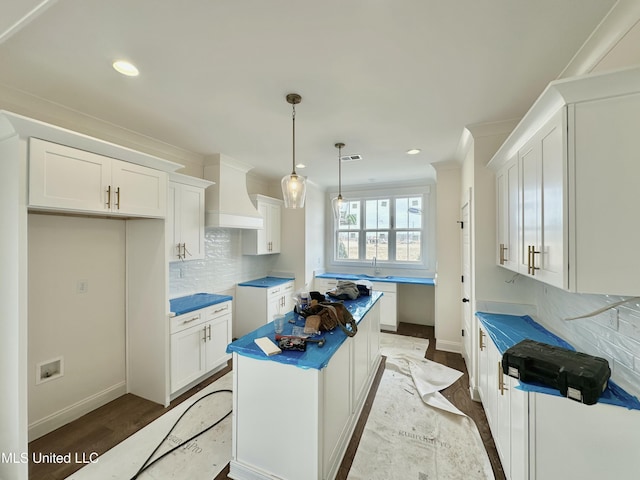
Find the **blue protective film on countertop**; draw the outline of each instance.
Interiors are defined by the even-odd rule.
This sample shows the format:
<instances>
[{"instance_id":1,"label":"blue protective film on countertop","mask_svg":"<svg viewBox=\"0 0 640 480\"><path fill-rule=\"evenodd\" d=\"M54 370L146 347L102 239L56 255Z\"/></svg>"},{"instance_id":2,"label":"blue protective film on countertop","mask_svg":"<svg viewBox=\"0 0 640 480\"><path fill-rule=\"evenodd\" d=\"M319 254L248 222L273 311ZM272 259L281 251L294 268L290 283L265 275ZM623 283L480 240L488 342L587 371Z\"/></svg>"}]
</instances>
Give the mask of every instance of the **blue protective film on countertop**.
<instances>
[{"instance_id":1,"label":"blue protective film on countertop","mask_svg":"<svg viewBox=\"0 0 640 480\"><path fill-rule=\"evenodd\" d=\"M241 355L257 359L293 365L302 368L310 368L321 369L327 366L331 358L347 338L346 334L338 327L329 332L324 332L309 338L316 339L325 338L325 345L320 348L316 343L308 343L305 352L293 351L284 351L278 355L266 356L260 348L254 342L255 338L267 337L276 343L273 322L269 322L228 345L226 352L230 353L235 352ZM376 291L372 296L362 296L354 300L344 301L345 305L358 324L383 294ZM286 319L282 335L291 335L294 326L304 327L305 318L291 311L285 315Z\"/></svg>"},{"instance_id":2,"label":"blue protective film on countertop","mask_svg":"<svg viewBox=\"0 0 640 480\"><path fill-rule=\"evenodd\" d=\"M237 284L240 286L245 286L263 288L269 288L283 284L288 282L294 280L293 278L275 277L268 276L261 278L252 280Z\"/></svg>"},{"instance_id":3,"label":"blue protective film on countertop","mask_svg":"<svg viewBox=\"0 0 640 480\"><path fill-rule=\"evenodd\" d=\"M426 277L409 277L389 275L390 276L379 276L363 274L333 273L324 273L316 275L317 278L327 278L331 279L356 281L359 280L367 280L373 282L375 282L409 284L434 286L435 282L434 278Z\"/></svg>"},{"instance_id":4,"label":"blue protective film on countertop","mask_svg":"<svg viewBox=\"0 0 640 480\"><path fill-rule=\"evenodd\" d=\"M501 354L514 345L525 339L530 339L536 341L561 347L575 351L574 347L564 340L546 329L527 315L522 316L477 312L476 315L486 330ZM640 401L609 379L607 387L597 401L601 403L625 407L629 409L640 410ZM529 382L525 383L519 380L518 389L529 392L562 396L557 389L537 383Z\"/></svg>"},{"instance_id":5,"label":"blue protective film on countertop","mask_svg":"<svg viewBox=\"0 0 640 480\"><path fill-rule=\"evenodd\" d=\"M222 295L206 293L198 293L192 295L176 298L170 300L170 309L173 314L180 315L196 310L208 307L209 306L227 301L231 301L233 297L228 295Z\"/></svg>"}]
</instances>

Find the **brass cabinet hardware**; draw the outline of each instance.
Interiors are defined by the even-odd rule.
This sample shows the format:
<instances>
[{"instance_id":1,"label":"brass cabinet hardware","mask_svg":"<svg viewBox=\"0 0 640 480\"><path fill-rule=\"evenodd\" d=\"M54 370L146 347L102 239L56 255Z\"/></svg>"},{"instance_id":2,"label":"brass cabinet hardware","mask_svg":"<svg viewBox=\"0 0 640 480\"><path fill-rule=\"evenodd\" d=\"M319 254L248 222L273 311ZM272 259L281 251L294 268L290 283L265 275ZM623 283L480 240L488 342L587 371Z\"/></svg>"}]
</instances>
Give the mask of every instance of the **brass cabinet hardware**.
<instances>
[{"instance_id":1,"label":"brass cabinet hardware","mask_svg":"<svg viewBox=\"0 0 640 480\"><path fill-rule=\"evenodd\" d=\"M505 255L505 251L509 250L507 249L509 248L504 245L506 244L501 243L499 247L499 261L500 265L504 265L508 260Z\"/></svg>"},{"instance_id":2,"label":"brass cabinet hardware","mask_svg":"<svg viewBox=\"0 0 640 480\"><path fill-rule=\"evenodd\" d=\"M498 388L500 391L501 395L504 395L505 390L508 390L508 388L504 386L504 374L501 362L499 360L498 365Z\"/></svg>"},{"instance_id":3,"label":"brass cabinet hardware","mask_svg":"<svg viewBox=\"0 0 640 480\"><path fill-rule=\"evenodd\" d=\"M485 333L481 330L483 329L479 329L479 347L480 351L483 351L486 346L483 341L484 339Z\"/></svg>"},{"instance_id":4,"label":"brass cabinet hardware","mask_svg":"<svg viewBox=\"0 0 640 480\"><path fill-rule=\"evenodd\" d=\"M528 248L528 262L527 260L528 273L532 275L533 277L535 274L535 270L539 270L540 268L535 266L535 254L540 254L540 251L537 251L533 245L529 245Z\"/></svg>"},{"instance_id":5,"label":"brass cabinet hardware","mask_svg":"<svg viewBox=\"0 0 640 480\"><path fill-rule=\"evenodd\" d=\"M108 186L107 189L106 194L107 192L107 199L106 204L107 208L111 209L111 186Z\"/></svg>"},{"instance_id":6,"label":"brass cabinet hardware","mask_svg":"<svg viewBox=\"0 0 640 480\"><path fill-rule=\"evenodd\" d=\"M120 187L117 187L115 192L117 200L117 204L116 202L114 202L114 206L117 207L118 211L120 208L121 200Z\"/></svg>"},{"instance_id":7,"label":"brass cabinet hardware","mask_svg":"<svg viewBox=\"0 0 640 480\"><path fill-rule=\"evenodd\" d=\"M210 323L207 327L208 333L207 337L210 342L211 340L211 326Z\"/></svg>"},{"instance_id":8,"label":"brass cabinet hardware","mask_svg":"<svg viewBox=\"0 0 640 480\"><path fill-rule=\"evenodd\" d=\"M203 326L203 333L204 335L202 339L206 344L207 338L207 331L206 326Z\"/></svg>"},{"instance_id":9,"label":"brass cabinet hardware","mask_svg":"<svg viewBox=\"0 0 640 480\"><path fill-rule=\"evenodd\" d=\"M221 312L228 309L228 305L225 305L225 306L219 309L214 310L213 314Z\"/></svg>"}]
</instances>

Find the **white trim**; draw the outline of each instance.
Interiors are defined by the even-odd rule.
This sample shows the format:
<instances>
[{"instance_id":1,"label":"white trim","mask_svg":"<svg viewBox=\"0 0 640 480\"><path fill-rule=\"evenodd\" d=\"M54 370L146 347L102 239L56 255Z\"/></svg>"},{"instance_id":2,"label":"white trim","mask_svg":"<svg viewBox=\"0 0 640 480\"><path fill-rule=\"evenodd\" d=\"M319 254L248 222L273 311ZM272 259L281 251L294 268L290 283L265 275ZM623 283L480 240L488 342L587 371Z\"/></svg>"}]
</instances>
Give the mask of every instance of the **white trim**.
<instances>
[{"instance_id":1,"label":"white trim","mask_svg":"<svg viewBox=\"0 0 640 480\"><path fill-rule=\"evenodd\" d=\"M440 340L436 340L436 350L461 354L462 348L461 342L456 342Z\"/></svg>"},{"instance_id":2,"label":"white trim","mask_svg":"<svg viewBox=\"0 0 640 480\"><path fill-rule=\"evenodd\" d=\"M121 396L126 393L126 382L122 381L104 390L79 401L30 424L28 433L30 442L92 411Z\"/></svg>"}]
</instances>

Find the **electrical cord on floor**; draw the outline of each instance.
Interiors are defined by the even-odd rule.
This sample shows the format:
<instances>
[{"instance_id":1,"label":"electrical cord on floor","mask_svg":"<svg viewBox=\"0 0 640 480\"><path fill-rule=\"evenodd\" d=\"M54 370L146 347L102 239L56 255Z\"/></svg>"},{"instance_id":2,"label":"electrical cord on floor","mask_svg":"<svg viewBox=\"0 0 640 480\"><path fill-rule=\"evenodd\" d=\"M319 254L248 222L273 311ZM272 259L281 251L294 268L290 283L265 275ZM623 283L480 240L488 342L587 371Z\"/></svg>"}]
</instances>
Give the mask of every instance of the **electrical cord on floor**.
<instances>
[{"instance_id":1,"label":"electrical cord on floor","mask_svg":"<svg viewBox=\"0 0 640 480\"><path fill-rule=\"evenodd\" d=\"M179 417L166 435L144 462L140 468L130 480L134 480L138 478L138 476L157 462L184 445L218 425L232 413L232 411L230 411L216 422L202 431L192 436L178 445L172 448L151 462L149 463L150 460L164 443L186 413L194 406L203 399L215 394L224 392L233 393L233 391L228 389L224 389L211 392L201 397L188 407Z\"/></svg>"}]
</instances>

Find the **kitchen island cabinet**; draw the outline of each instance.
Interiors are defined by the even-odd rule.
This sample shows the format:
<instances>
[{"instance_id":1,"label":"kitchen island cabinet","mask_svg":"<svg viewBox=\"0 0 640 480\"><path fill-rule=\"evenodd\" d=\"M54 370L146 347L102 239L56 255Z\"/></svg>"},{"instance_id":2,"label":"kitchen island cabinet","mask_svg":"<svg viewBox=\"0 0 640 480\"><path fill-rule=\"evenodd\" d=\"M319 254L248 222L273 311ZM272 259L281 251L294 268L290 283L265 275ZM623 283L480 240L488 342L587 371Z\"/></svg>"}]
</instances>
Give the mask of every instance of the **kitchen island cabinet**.
<instances>
[{"instance_id":1,"label":"kitchen island cabinet","mask_svg":"<svg viewBox=\"0 0 640 480\"><path fill-rule=\"evenodd\" d=\"M229 345L228 351L233 353L234 380L232 457L229 476L237 480L278 479L302 480L309 479L334 479L381 361L379 344L380 292L345 303L358 323L358 333L353 337L347 337L339 328L322 334L327 343L321 348L314 344L309 344L306 352L286 352L268 357L254 344L254 339L262 337L274 338L273 323L266 324ZM305 320L289 311L287 318L295 320L300 327ZM285 322L285 334L290 333L294 325Z\"/></svg>"}]
</instances>

